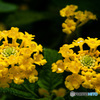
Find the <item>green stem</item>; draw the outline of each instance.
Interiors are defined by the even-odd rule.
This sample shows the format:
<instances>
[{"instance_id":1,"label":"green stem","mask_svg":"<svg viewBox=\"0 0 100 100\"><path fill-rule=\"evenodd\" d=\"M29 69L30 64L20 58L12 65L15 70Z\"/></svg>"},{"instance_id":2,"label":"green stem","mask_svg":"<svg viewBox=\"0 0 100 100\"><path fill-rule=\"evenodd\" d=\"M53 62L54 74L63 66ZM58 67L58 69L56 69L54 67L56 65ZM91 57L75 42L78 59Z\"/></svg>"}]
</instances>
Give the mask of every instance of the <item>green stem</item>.
<instances>
[{"instance_id":1,"label":"green stem","mask_svg":"<svg viewBox=\"0 0 100 100\"><path fill-rule=\"evenodd\" d=\"M23 84L22 84L26 89L27 90L33 95L37 97L39 96L36 94L28 88L28 87Z\"/></svg>"},{"instance_id":2,"label":"green stem","mask_svg":"<svg viewBox=\"0 0 100 100\"><path fill-rule=\"evenodd\" d=\"M82 26L88 22L90 20L88 19L84 21L77 26L77 28L78 28Z\"/></svg>"},{"instance_id":3,"label":"green stem","mask_svg":"<svg viewBox=\"0 0 100 100\"><path fill-rule=\"evenodd\" d=\"M77 28L73 33L69 34L66 35L64 41L66 43L71 44L73 40L77 39L78 37Z\"/></svg>"}]
</instances>

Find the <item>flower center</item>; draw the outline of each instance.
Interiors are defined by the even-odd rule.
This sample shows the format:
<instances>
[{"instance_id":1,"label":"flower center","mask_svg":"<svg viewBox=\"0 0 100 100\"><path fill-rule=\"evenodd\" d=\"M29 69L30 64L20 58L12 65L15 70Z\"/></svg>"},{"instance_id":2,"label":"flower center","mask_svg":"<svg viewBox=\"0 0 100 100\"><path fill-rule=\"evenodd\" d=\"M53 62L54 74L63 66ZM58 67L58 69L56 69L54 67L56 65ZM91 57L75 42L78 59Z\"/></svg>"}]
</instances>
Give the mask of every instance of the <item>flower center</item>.
<instances>
[{"instance_id":1,"label":"flower center","mask_svg":"<svg viewBox=\"0 0 100 100\"><path fill-rule=\"evenodd\" d=\"M8 57L11 55L16 55L17 51L14 47L6 47L8 48L3 49L2 54L3 56Z\"/></svg>"},{"instance_id":2,"label":"flower center","mask_svg":"<svg viewBox=\"0 0 100 100\"><path fill-rule=\"evenodd\" d=\"M86 56L80 57L80 61L83 67L84 66L89 67L93 67L95 63L95 59L94 59L90 56L88 55L84 55Z\"/></svg>"}]
</instances>

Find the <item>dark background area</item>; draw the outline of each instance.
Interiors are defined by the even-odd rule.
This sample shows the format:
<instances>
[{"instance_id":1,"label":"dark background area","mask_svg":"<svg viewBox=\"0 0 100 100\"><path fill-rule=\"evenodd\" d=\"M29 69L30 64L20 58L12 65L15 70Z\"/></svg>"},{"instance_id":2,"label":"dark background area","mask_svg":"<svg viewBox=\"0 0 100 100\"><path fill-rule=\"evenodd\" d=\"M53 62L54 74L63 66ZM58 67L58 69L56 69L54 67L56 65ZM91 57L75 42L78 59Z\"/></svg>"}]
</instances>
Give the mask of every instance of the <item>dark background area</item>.
<instances>
[{"instance_id":1,"label":"dark background area","mask_svg":"<svg viewBox=\"0 0 100 100\"><path fill-rule=\"evenodd\" d=\"M67 5L73 4L78 6L78 10L84 11L85 10L91 11L92 12L97 15L97 19L99 20L91 21L90 21L80 28L80 37L86 38L87 36L92 37L96 37L100 39L100 0L0 0L0 30L9 29L12 27L18 27L19 29L19 31L23 32L27 31L28 33L36 35L35 40L38 44L42 44L43 47L59 50L59 49L65 42L64 43L64 38L66 35L66 34L62 32L62 28L61 24L64 22L65 18L62 18L59 13L59 11ZM8 100L8 98L11 99L19 100L21 99L15 96L3 95L0 100ZM23 100L22 97L21 100Z\"/></svg>"},{"instance_id":2,"label":"dark background area","mask_svg":"<svg viewBox=\"0 0 100 100\"><path fill-rule=\"evenodd\" d=\"M3 0L3 2L11 4L15 4L13 5L16 6L15 10L12 6L13 9L9 8L11 7L9 5L8 7L3 5L3 7L1 7L5 9L5 11L0 10L0 23L4 24L5 28L5 29L9 29L12 27L17 27L23 32L27 31L28 32L31 34L35 34L35 41L40 44L41 44L45 47L51 48L59 50L59 47L63 45L64 41L64 38L66 34L62 32L62 29L61 24L64 22L65 18L62 18L59 13L59 11L67 5L73 4L78 6L78 10L84 11L85 10L91 11L92 12L97 15L98 20L96 21L90 21L80 28L80 36L84 38L88 37L86 36L94 37L98 37L99 39L99 30L100 22L99 24L100 18L100 10L99 12L100 6L100 1L98 0L61 0ZM8 12L7 10L8 8Z\"/></svg>"}]
</instances>

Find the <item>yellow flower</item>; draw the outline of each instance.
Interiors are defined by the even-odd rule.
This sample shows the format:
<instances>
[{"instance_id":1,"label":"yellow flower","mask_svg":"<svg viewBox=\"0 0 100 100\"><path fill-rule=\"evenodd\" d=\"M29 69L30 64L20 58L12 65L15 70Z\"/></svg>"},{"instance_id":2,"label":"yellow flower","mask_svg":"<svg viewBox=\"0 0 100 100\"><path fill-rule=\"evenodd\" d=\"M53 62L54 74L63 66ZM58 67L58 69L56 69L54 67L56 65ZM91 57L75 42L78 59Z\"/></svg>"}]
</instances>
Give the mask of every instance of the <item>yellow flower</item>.
<instances>
[{"instance_id":1,"label":"yellow flower","mask_svg":"<svg viewBox=\"0 0 100 100\"><path fill-rule=\"evenodd\" d=\"M90 11L86 11L84 12L88 19L96 20L97 19L96 16L97 15L95 15L91 12Z\"/></svg>"},{"instance_id":2,"label":"yellow flower","mask_svg":"<svg viewBox=\"0 0 100 100\"><path fill-rule=\"evenodd\" d=\"M26 4L21 4L19 7L19 9L25 11L29 9L28 5Z\"/></svg>"},{"instance_id":3,"label":"yellow flower","mask_svg":"<svg viewBox=\"0 0 100 100\"><path fill-rule=\"evenodd\" d=\"M70 71L74 73L79 73L81 67L79 63L74 61L70 61L72 62L65 65L69 66L68 69ZM76 65L76 63L77 63L77 64Z\"/></svg>"},{"instance_id":4,"label":"yellow flower","mask_svg":"<svg viewBox=\"0 0 100 100\"><path fill-rule=\"evenodd\" d=\"M10 84L13 80L15 84L21 84L23 83L25 78L29 80L30 83L33 83L38 80L38 76L37 78L38 73L36 69L36 64L40 65L44 65L46 62L45 58L44 60L42 54L39 53L42 52L42 47L39 43L39 46L36 42L32 41L34 39L34 35L28 34L30 33L25 32L25 34L21 32L19 32L19 29L15 27L16 28L12 27L11 30L8 30L0 31L0 40L2 40L2 45L0 45L0 87L9 87L9 82ZM21 43L17 42L20 40L21 40ZM33 58L32 56L33 54ZM4 86L3 84L4 82Z\"/></svg>"},{"instance_id":5,"label":"yellow flower","mask_svg":"<svg viewBox=\"0 0 100 100\"><path fill-rule=\"evenodd\" d=\"M93 89L95 89L99 94L100 92L100 78L99 80L100 76L100 71L99 73L100 67L100 52L98 49L97 51L99 44L100 46L100 40L96 39L98 38L94 38L86 37L89 39L78 38L78 39L73 41L72 44L65 44L60 48L59 53L61 53L64 59L63 60L59 60L55 63L52 64L52 72L57 72L59 68L62 69L61 72L68 71L66 72L70 72L73 74L68 76L67 75L65 82L66 87L70 90L78 89L80 86L81 85L86 88ZM86 46L83 44L87 44L89 47L89 49L87 50L85 49L84 51L85 46L84 48L83 45ZM61 61L62 61L63 68L62 66L58 66L58 62ZM75 51L75 47L79 46L77 47L79 47L79 51Z\"/></svg>"},{"instance_id":6,"label":"yellow flower","mask_svg":"<svg viewBox=\"0 0 100 100\"><path fill-rule=\"evenodd\" d=\"M16 77L15 76L14 83L18 84L22 84L24 81L24 80Z\"/></svg>"},{"instance_id":7,"label":"yellow flower","mask_svg":"<svg viewBox=\"0 0 100 100\"><path fill-rule=\"evenodd\" d=\"M86 11L82 12L84 11L79 11L75 12L75 17L78 21L83 22L81 21L85 22L84 21L92 20L96 20L96 18L97 20L96 15L95 16L92 12L84 10Z\"/></svg>"},{"instance_id":8,"label":"yellow flower","mask_svg":"<svg viewBox=\"0 0 100 100\"><path fill-rule=\"evenodd\" d=\"M76 74L72 74L72 75L67 76L65 80L65 86L70 90L78 89L83 81L83 77L80 75Z\"/></svg>"},{"instance_id":9,"label":"yellow flower","mask_svg":"<svg viewBox=\"0 0 100 100\"><path fill-rule=\"evenodd\" d=\"M40 87L38 91L41 96L49 96L49 92L45 89L41 88Z\"/></svg>"},{"instance_id":10,"label":"yellow flower","mask_svg":"<svg viewBox=\"0 0 100 100\"><path fill-rule=\"evenodd\" d=\"M60 52L64 58L65 57L72 55L70 54L73 54L73 50L69 48L71 48L75 46L73 45L64 44L61 48L60 46L59 54Z\"/></svg>"},{"instance_id":11,"label":"yellow flower","mask_svg":"<svg viewBox=\"0 0 100 100\"><path fill-rule=\"evenodd\" d=\"M66 89L62 88L57 89L59 90L54 89L52 92L56 94L57 97L64 97L66 94Z\"/></svg>"},{"instance_id":12,"label":"yellow flower","mask_svg":"<svg viewBox=\"0 0 100 100\"><path fill-rule=\"evenodd\" d=\"M86 72L82 71L82 75L85 76L85 78L84 76L85 81L82 85L83 87L91 89L94 89L94 86L92 82L93 78L94 76L95 78L96 72L94 71L90 72L88 71Z\"/></svg>"},{"instance_id":13,"label":"yellow flower","mask_svg":"<svg viewBox=\"0 0 100 100\"><path fill-rule=\"evenodd\" d=\"M60 14L62 17L66 17L73 16L74 15L74 11L79 7L75 5L67 5L66 7L61 10L60 9Z\"/></svg>"},{"instance_id":14,"label":"yellow flower","mask_svg":"<svg viewBox=\"0 0 100 100\"><path fill-rule=\"evenodd\" d=\"M67 68L64 66L64 64L62 60L58 60L57 62L52 64L52 68L51 68L53 73L54 72L57 71L55 72L60 73L65 72L63 71Z\"/></svg>"},{"instance_id":15,"label":"yellow flower","mask_svg":"<svg viewBox=\"0 0 100 100\"><path fill-rule=\"evenodd\" d=\"M96 20L96 18L97 20L96 15L95 16L92 12L84 10L86 11L82 12L84 11L77 11L75 10L79 7L75 5L67 5L66 7L60 10L60 14L62 17L66 17L66 19L64 23L62 23L62 29L63 27L62 31L67 34L71 34L73 32L79 27L80 27L86 23L90 20Z\"/></svg>"},{"instance_id":16,"label":"yellow flower","mask_svg":"<svg viewBox=\"0 0 100 100\"><path fill-rule=\"evenodd\" d=\"M87 17L82 11L79 11L75 12L75 18L79 21L81 22L87 19L85 18Z\"/></svg>"},{"instance_id":17,"label":"yellow flower","mask_svg":"<svg viewBox=\"0 0 100 100\"><path fill-rule=\"evenodd\" d=\"M82 50L83 50L84 39L83 38L79 38L76 40L74 40L73 45L75 46L79 46L81 51Z\"/></svg>"},{"instance_id":18,"label":"yellow flower","mask_svg":"<svg viewBox=\"0 0 100 100\"><path fill-rule=\"evenodd\" d=\"M43 56L44 55L40 54L37 53L33 55L34 60L34 64L35 63L39 65L43 65L47 62L44 58L43 60Z\"/></svg>"},{"instance_id":19,"label":"yellow flower","mask_svg":"<svg viewBox=\"0 0 100 100\"><path fill-rule=\"evenodd\" d=\"M29 82L31 83L35 83L38 79L38 77L33 74L29 76ZM36 75L37 75L37 74L36 73Z\"/></svg>"},{"instance_id":20,"label":"yellow flower","mask_svg":"<svg viewBox=\"0 0 100 100\"><path fill-rule=\"evenodd\" d=\"M97 38L93 38L87 37L88 39L85 40L85 41L90 48L92 49L96 49L100 44L100 40L97 40Z\"/></svg>"},{"instance_id":21,"label":"yellow flower","mask_svg":"<svg viewBox=\"0 0 100 100\"><path fill-rule=\"evenodd\" d=\"M96 75L95 76L92 81L92 83L94 86L95 91L99 94L100 94L100 73L99 73Z\"/></svg>"},{"instance_id":22,"label":"yellow flower","mask_svg":"<svg viewBox=\"0 0 100 100\"><path fill-rule=\"evenodd\" d=\"M6 28L6 26L2 23L0 21L0 31L7 29Z\"/></svg>"},{"instance_id":23,"label":"yellow flower","mask_svg":"<svg viewBox=\"0 0 100 100\"><path fill-rule=\"evenodd\" d=\"M8 30L8 37L14 39L18 38L20 35L19 31L18 33L19 29L17 28L12 27L11 30Z\"/></svg>"},{"instance_id":24,"label":"yellow flower","mask_svg":"<svg viewBox=\"0 0 100 100\"><path fill-rule=\"evenodd\" d=\"M8 78L3 77L1 78L0 79L1 83L0 81L0 87L6 88L4 87L9 87L9 84L7 84L13 82ZM6 75L6 77L7 77L7 76Z\"/></svg>"},{"instance_id":25,"label":"yellow flower","mask_svg":"<svg viewBox=\"0 0 100 100\"><path fill-rule=\"evenodd\" d=\"M67 34L71 34L74 30L75 32L76 27L76 23L72 20L70 19L66 19L64 24L63 22L62 24L63 30L61 30Z\"/></svg>"}]
</instances>

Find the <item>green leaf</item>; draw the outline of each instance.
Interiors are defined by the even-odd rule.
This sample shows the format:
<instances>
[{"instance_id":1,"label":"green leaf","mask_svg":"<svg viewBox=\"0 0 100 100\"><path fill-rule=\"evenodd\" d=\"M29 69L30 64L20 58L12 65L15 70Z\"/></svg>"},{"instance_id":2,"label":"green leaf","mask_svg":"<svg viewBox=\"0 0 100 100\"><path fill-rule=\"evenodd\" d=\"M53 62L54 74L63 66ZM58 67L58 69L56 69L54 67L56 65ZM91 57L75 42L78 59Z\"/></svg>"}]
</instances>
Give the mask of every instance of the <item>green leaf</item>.
<instances>
[{"instance_id":1,"label":"green leaf","mask_svg":"<svg viewBox=\"0 0 100 100\"><path fill-rule=\"evenodd\" d=\"M3 95L0 99L1 100L6 100L6 95Z\"/></svg>"},{"instance_id":2,"label":"green leaf","mask_svg":"<svg viewBox=\"0 0 100 100\"><path fill-rule=\"evenodd\" d=\"M18 7L14 4L7 3L0 1L0 13L11 12L16 10L17 8Z\"/></svg>"},{"instance_id":3,"label":"green leaf","mask_svg":"<svg viewBox=\"0 0 100 100\"><path fill-rule=\"evenodd\" d=\"M62 97L58 97L53 100L66 100Z\"/></svg>"},{"instance_id":4,"label":"green leaf","mask_svg":"<svg viewBox=\"0 0 100 100\"><path fill-rule=\"evenodd\" d=\"M47 49L45 47L44 52L44 57L47 61L48 62L44 65L46 66L43 66L43 70L40 72L39 77L38 84L40 87L45 89L49 91L50 92L63 82L63 78L62 74L58 74L54 72L52 72L51 68L51 64L55 62L60 59L62 59L62 58L61 54L58 54L58 51L49 49Z\"/></svg>"},{"instance_id":5,"label":"green leaf","mask_svg":"<svg viewBox=\"0 0 100 100\"><path fill-rule=\"evenodd\" d=\"M10 88L0 88L0 93L5 93L14 95L20 97L28 99L34 99L37 100L35 99L39 97L35 94L37 93L33 93L36 92L37 87L38 87L37 83L29 83L28 80L25 80L23 84L19 85L12 82L10 85Z\"/></svg>"},{"instance_id":6,"label":"green leaf","mask_svg":"<svg viewBox=\"0 0 100 100\"><path fill-rule=\"evenodd\" d=\"M13 14L9 15L5 22L8 26L19 26L32 23L33 22L34 22L48 18L50 18L50 15L52 17L50 13L46 12L40 12L42 13L30 11L19 11Z\"/></svg>"},{"instance_id":7,"label":"green leaf","mask_svg":"<svg viewBox=\"0 0 100 100\"><path fill-rule=\"evenodd\" d=\"M8 93L16 96L30 99L34 98L32 94L28 92L23 91L12 88L0 88L0 93Z\"/></svg>"},{"instance_id":8,"label":"green leaf","mask_svg":"<svg viewBox=\"0 0 100 100\"><path fill-rule=\"evenodd\" d=\"M37 82L33 83L29 83L29 81L25 79L23 84L18 85L17 83L16 85L13 81L10 85L10 87L15 88L15 89L28 92L25 87L29 88L31 91L36 91L36 90L38 87Z\"/></svg>"},{"instance_id":9,"label":"green leaf","mask_svg":"<svg viewBox=\"0 0 100 100\"><path fill-rule=\"evenodd\" d=\"M62 59L62 55L59 53L58 52L58 51L50 49L44 48L44 57L47 61L47 62L44 67L45 68L47 69L49 67L50 70L51 68L52 63L54 63L58 60ZM57 75L58 75L58 74L57 73Z\"/></svg>"},{"instance_id":10,"label":"green leaf","mask_svg":"<svg viewBox=\"0 0 100 100\"><path fill-rule=\"evenodd\" d=\"M42 98L40 99L36 99L39 100L52 100L48 98Z\"/></svg>"},{"instance_id":11,"label":"green leaf","mask_svg":"<svg viewBox=\"0 0 100 100\"><path fill-rule=\"evenodd\" d=\"M38 86L37 82L34 83L30 83L26 78L23 84L25 88L25 85L27 87L32 91L36 93L37 92ZM25 90L25 89L24 88L24 90Z\"/></svg>"}]
</instances>

